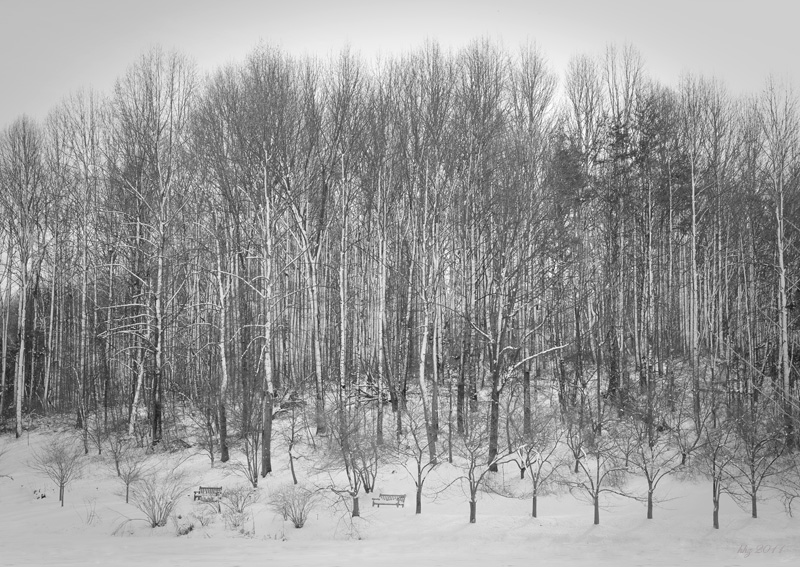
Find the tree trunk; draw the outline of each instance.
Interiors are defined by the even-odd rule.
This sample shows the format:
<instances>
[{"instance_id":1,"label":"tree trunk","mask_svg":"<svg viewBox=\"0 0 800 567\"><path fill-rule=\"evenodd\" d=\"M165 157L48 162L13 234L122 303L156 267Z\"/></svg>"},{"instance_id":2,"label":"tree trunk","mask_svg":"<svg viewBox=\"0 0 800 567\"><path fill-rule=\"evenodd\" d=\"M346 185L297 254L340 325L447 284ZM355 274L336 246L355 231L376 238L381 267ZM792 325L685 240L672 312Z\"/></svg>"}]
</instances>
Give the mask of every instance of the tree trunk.
<instances>
[{"instance_id":1,"label":"tree trunk","mask_svg":"<svg viewBox=\"0 0 800 567\"><path fill-rule=\"evenodd\" d=\"M263 221L264 232L262 236L265 252L263 260L264 292L263 302L264 308L264 346L262 352L262 363L264 370L264 382L261 388L263 397L262 406L262 435L261 476L264 477L272 471L271 460L271 451L273 416L273 405L275 397L275 389L273 373L273 359L272 306L273 296L272 275L273 271L272 258L273 251L272 234L272 214L271 205L267 191L267 171L265 166L264 171L264 179L265 217ZM294 478L293 462L291 462L292 472ZM291 445L290 447L290 462L291 460Z\"/></svg>"},{"instance_id":2,"label":"tree trunk","mask_svg":"<svg viewBox=\"0 0 800 567\"><path fill-rule=\"evenodd\" d=\"M261 477L264 478L268 474L272 472L271 459L271 442L272 424L273 402L273 395L269 388L263 393L262 412L262 423L261 442L262 446L261 465ZM271 360L266 360L265 364L271 365Z\"/></svg>"},{"instance_id":3,"label":"tree trunk","mask_svg":"<svg viewBox=\"0 0 800 567\"><path fill-rule=\"evenodd\" d=\"M254 401L259 390L256 386L250 359L251 326L252 320L249 298L250 287L244 283L250 280L250 270L249 261L245 253L240 252L234 261L236 274L232 280L232 295L235 303L232 310L231 316L233 320L232 333L234 337L238 337L238 341L234 340L234 357L230 360L234 379L232 396L236 399L237 395L236 387L240 384L241 390L241 423L239 435L242 440L249 435L251 429L258 426L256 422L260 417ZM238 365L238 385L236 379L236 373ZM234 242L240 240L237 234Z\"/></svg>"},{"instance_id":4,"label":"tree trunk","mask_svg":"<svg viewBox=\"0 0 800 567\"><path fill-rule=\"evenodd\" d=\"M720 481L715 478L712 481L712 499L713 507L712 520L714 529L719 529L719 509Z\"/></svg>"},{"instance_id":5,"label":"tree trunk","mask_svg":"<svg viewBox=\"0 0 800 567\"><path fill-rule=\"evenodd\" d=\"M229 460L229 451L227 441L227 413L226 409L227 391L229 380L226 344L227 340L227 300L228 290L223 283L223 274L221 261L222 247L218 239L217 244L217 291L220 310L219 317L219 337L217 346L220 354L221 373L218 405L220 449L221 453L220 461L224 463Z\"/></svg>"},{"instance_id":6,"label":"tree trunk","mask_svg":"<svg viewBox=\"0 0 800 567\"><path fill-rule=\"evenodd\" d=\"M599 497L600 496L596 495L595 495L593 499L594 511L594 525L599 525L600 521Z\"/></svg>"},{"instance_id":7,"label":"tree trunk","mask_svg":"<svg viewBox=\"0 0 800 567\"><path fill-rule=\"evenodd\" d=\"M135 348L136 356L134 360L134 367L136 370L136 376L133 396L129 410L128 434L133 435L135 431L135 427L137 416L138 406L144 385L145 372L144 361L144 346L140 345Z\"/></svg>"},{"instance_id":8,"label":"tree trunk","mask_svg":"<svg viewBox=\"0 0 800 567\"><path fill-rule=\"evenodd\" d=\"M47 342L43 390L42 397L42 409L44 414L47 415L49 407L48 400L49 400L54 344L56 308L56 304L57 274L54 274L51 292L49 322L47 334ZM56 233L56 249L58 246L58 237ZM0 403L0 415L2 415L2 403Z\"/></svg>"},{"instance_id":9,"label":"tree trunk","mask_svg":"<svg viewBox=\"0 0 800 567\"><path fill-rule=\"evenodd\" d=\"M22 412L25 383L25 362L26 350L25 346L26 338L27 304L27 297L28 291L27 286L26 269L23 265L22 274L22 280L19 292L18 327L19 347L17 357L15 375L15 433L17 439L22 436Z\"/></svg>"},{"instance_id":10,"label":"tree trunk","mask_svg":"<svg viewBox=\"0 0 800 567\"><path fill-rule=\"evenodd\" d=\"M87 388L88 366L87 362L88 336L88 262L87 258L88 252L88 246L85 226L83 225L81 243L82 250L81 261L81 299L80 332L78 350L78 368L80 375L78 379L80 396L77 409L77 427L84 429L84 437L88 437L88 399ZM88 443L85 442L85 450L88 455Z\"/></svg>"},{"instance_id":11,"label":"tree trunk","mask_svg":"<svg viewBox=\"0 0 800 567\"><path fill-rule=\"evenodd\" d=\"M295 485L299 484L297 479L294 465L294 461L292 451L292 445L290 444L288 451L289 461L291 474L292 476L293 484Z\"/></svg>"},{"instance_id":12,"label":"tree trunk","mask_svg":"<svg viewBox=\"0 0 800 567\"><path fill-rule=\"evenodd\" d=\"M457 385L456 414L456 428L459 435L465 434L465 414L467 401L466 398L466 391L467 369L470 361L471 343L471 325L465 322L463 331L462 344L459 365L459 373ZM464 316L465 320L469 320L470 315L469 310L469 296L465 291L464 312Z\"/></svg>"},{"instance_id":13,"label":"tree trunk","mask_svg":"<svg viewBox=\"0 0 800 567\"><path fill-rule=\"evenodd\" d=\"M470 516L469 517L469 523L476 523L476 501L472 499L469 503Z\"/></svg>"},{"instance_id":14,"label":"tree trunk","mask_svg":"<svg viewBox=\"0 0 800 567\"><path fill-rule=\"evenodd\" d=\"M697 314L698 290L697 249L697 194L694 165L694 159L691 159L691 207L692 211L691 228L691 257L690 316L690 330L691 342L690 346L693 396L693 410L695 425L699 432L700 426L700 385L698 365L699 347L698 312Z\"/></svg>"},{"instance_id":15,"label":"tree trunk","mask_svg":"<svg viewBox=\"0 0 800 567\"><path fill-rule=\"evenodd\" d=\"M164 360L165 329L163 311L164 277L164 254L161 250L158 255L155 296L155 315L154 336L155 360L154 379L152 397L153 401L152 410L152 442L154 446L161 441L163 433L162 426L162 416ZM162 238L164 229L162 225L158 237Z\"/></svg>"},{"instance_id":16,"label":"tree trunk","mask_svg":"<svg viewBox=\"0 0 800 567\"><path fill-rule=\"evenodd\" d=\"M427 437L430 461L436 463L436 439L431 420L431 412L428 400L425 367L425 363L427 352L427 346L429 334L429 316L427 307L426 306L423 321L423 332L420 344L419 378L420 392Z\"/></svg>"},{"instance_id":17,"label":"tree trunk","mask_svg":"<svg viewBox=\"0 0 800 567\"><path fill-rule=\"evenodd\" d=\"M327 434L327 429L325 421L325 403L322 370L321 327L318 288L316 269L313 264L308 266L309 292L311 301L313 334L312 337L314 349L315 379L315 410L316 434L322 436Z\"/></svg>"},{"instance_id":18,"label":"tree trunk","mask_svg":"<svg viewBox=\"0 0 800 567\"><path fill-rule=\"evenodd\" d=\"M384 442L383 426L384 416L383 399L386 380L385 374L386 360L386 328L386 284L387 280L386 271L386 253L385 232L381 230L381 236L379 246L379 256L378 309L377 319L378 331L378 371L377 375L378 385L378 399L376 433L376 441L378 446L382 446Z\"/></svg>"},{"instance_id":19,"label":"tree trunk","mask_svg":"<svg viewBox=\"0 0 800 567\"><path fill-rule=\"evenodd\" d=\"M496 461L498 450L499 435L500 385L500 373L499 362L495 359L492 370L492 383L489 431L488 459L489 469L492 472L498 472L498 465Z\"/></svg>"},{"instance_id":20,"label":"tree trunk","mask_svg":"<svg viewBox=\"0 0 800 567\"><path fill-rule=\"evenodd\" d=\"M781 383L781 394L783 405L785 437L787 446L790 451L794 448L794 429L790 380L792 363L789 354L788 308L787 291L787 271L785 263L784 202L784 193L782 183L782 177L779 176L775 210L777 224L776 233L776 239L778 266L778 304L779 326L779 352Z\"/></svg>"},{"instance_id":21,"label":"tree trunk","mask_svg":"<svg viewBox=\"0 0 800 567\"><path fill-rule=\"evenodd\" d=\"M438 441L439 427L439 382L440 378L439 373L439 344L440 340L439 333L439 328L441 317L438 298L437 298L433 323L432 350L431 354L432 364L431 401L431 427L434 440Z\"/></svg>"},{"instance_id":22,"label":"tree trunk","mask_svg":"<svg viewBox=\"0 0 800 567\"><path fill-rule=\"evenodd\" d=\"M2 347L2 358L0 361L1 366L0 371L0 421L5 414L6 404L7 365L8 357L8 342L9 334L8 330L11 304L10 301L10 286L5 286L5 295L3 307ZM11 262L10 250L7 257L9 262ZM6 271L3 278L7 277L8 271Z\"/></svg>"},{"instance_id":23,"label":"tree trunk","mask_svg":"<svg viewBox=\"0 0 800 567\"><path fill-rule=\"evenodd\" d=\"M527 367L523 372L522 376L523 390L523 434L525 439L530 439L532 432L532 422L531 399L531 388L530 371ZM522 469L522 473L524 476L524 469Z\"/></svg>"}]
</instances>

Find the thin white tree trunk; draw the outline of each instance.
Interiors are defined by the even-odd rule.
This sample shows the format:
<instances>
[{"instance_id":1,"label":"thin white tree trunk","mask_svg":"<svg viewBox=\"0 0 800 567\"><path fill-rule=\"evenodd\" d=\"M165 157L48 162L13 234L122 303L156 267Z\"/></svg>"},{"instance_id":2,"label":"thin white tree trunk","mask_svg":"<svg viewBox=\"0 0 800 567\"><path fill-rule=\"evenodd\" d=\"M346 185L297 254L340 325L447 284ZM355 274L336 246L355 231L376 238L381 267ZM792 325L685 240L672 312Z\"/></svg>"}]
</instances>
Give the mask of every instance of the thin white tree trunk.
<instances>
[{"instance_id":1,"label":"thin white tree trunk","mask_svg":"<svg viewBox=\"0 0 800 567\"><path fill-rule=\"evenodd\" d=\"M227 297L230 290L230 283L229 279L227 290L223 283L226 276L223 272L221 262L222 250L221 243L217 239L217 252L216 256L217 270L217 290L219 306L219 336L217 345L220 355L221 375L218 405L220 446L221 454L221 462L227 462L228 458L227 431L227 413L226 409L229 374L226 346L227 336Z\"/></svg>"},{"instance_id":2,"label":"thin white tree trunk","mask_svg":"<svg viewBox=\"0 0 800 567\"><path fill-rule=\"evenodd\" d=\"M7 369L6 369L8 349L8 331L11 305L10 298L10 291L11 287L8 283L9 266L12 260L12 252L10 244L6 259L7 264L4 272L5 292L3 314L2 343L3 341L2 352L2 368L0 368L0 415L5 411L6 397Z\"/></svg>"},{"instance_id":3,"label":"thin white tree trunk","mask_svg":"<svg viewBox=\"0 0 800 567\"><path fill-rule=\"evenodd\" d=\"M261 476L264 477L272 471L271 462L271 445L273 402L275 394L272 359L272 344L273 340L271 311L273 298L272 272L273 252L272 234L272 216L271 205L267 191L267 172L264 168L264 190L265 212L263 242L265 249L263 260L264 295L262 299L264 307L264 347L262 351L262 357L264 368L264 379L262 407L262 449Z\"/></svg>"},{"instance_id":4,"label":"thin white tree trunk","mask_svg":"<svg viewBox=\"0 0 800 567\"><path fill-rule=\"evenodd\" d=\"M378 331L377 339L378 343L378 393L377 426L376 431L378 445L383 445L383 391L385 379L384 370L386 359L385 341L386 283L386 250L385 233L381 230L378 259L379 263L378 300L378 311L377 315Z\"/></svg>"},{"instance_id":5,"label":"thin white tree trunk","mask_svg":"<svg viewBox=\"0 0 800 567\"><path fill-rule=\"evenodd\" d=\"M785 425L787 434L792 436L792 414L790 384L791 360L789 356L789 346L787 284L787 273L785 261L784 194L782 178L779 177L775 211L776 215L776 237L778 268L778 295L779 337L781 380Z\"/></svg>"},{"instance_id":6,"label":"thin white tree trunk","mask_svg":"<svg viewBox=\"0 0 800 567\"><path fill-rule=\"evenodd\" d=\"M21 258L22 275L19 293L18 325L19 347L16 364L15 379L15 434L18 439L22 434L22 412L24 396L25 378L25 362L26 350L25 346L27 311L27 296L28 292L27 269L27 261Z\"/></svg>"},{"instance_id":7,"label":"thin white tree trunk","mask_svg":"<svg viewBox=\"0 0 800 567\"><path fill-rule=\"evenodd\" d=\"M697 242L697 196L694 163L693 157L691 163L691 207L692 211L691 228L691 278L689 310L690 332L691 340L690 347L693 393L693 409L695 424L699 432L700 422L700 386L698 364L698 350L699 338L697 306L698 298Z\"/></svg>"}]
</instances>

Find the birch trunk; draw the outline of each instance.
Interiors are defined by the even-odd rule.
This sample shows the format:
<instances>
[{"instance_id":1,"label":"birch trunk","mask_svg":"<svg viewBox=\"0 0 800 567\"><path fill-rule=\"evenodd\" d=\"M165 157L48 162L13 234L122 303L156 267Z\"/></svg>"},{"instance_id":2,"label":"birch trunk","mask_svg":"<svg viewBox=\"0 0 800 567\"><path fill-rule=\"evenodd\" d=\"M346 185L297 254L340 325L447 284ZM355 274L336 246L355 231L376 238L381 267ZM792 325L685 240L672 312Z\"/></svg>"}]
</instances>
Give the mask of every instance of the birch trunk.
<instances>
[{"instance_id":1,"label":"birch trunk","mask_svg":"<svg viewBox=\"0 0 800 567\"><path fill-rule=\"evenodd\" d=\"M227 441L227 413L226 409L229 372L226 347L227 333L227 296L230 289L229 281L227 290L223 284L224 276L221 263L222 247L217 239L217 290L219 305L219 337L217 346L220 354L221 373L218 404L220 449L221 453L220 461L224 463L229 460L229 451Z\"/></svg>"},{"instance_id":2,"label":"birch trunk","mask_svg":"<svg viewBox=\"0 0 800 567\"><path fill-rule=\"evenodd\" d=\"M700 427L700 385L698 365L698 344L699 340L698 319L698 280L697 257L697 192L694 160L691 159L691 207L692 211L691 228L691 274L689 310L690 332L691 341L690 346L693 398L693 410L695 425L698 431Z\"/></svg>"},{"instance_id":3,"label":"birch trunk","mask_svg":"<svg viewBox=\"0 0 800 567\"><path fill-rule=\"evenodd\" d=\"M265 166L264 173L264 186L265 218L263 222L264 232L262 237L265 248L265 253L263 259L264 295L262 299L264 306L264 347L262 351L262 358L264 369L264 377L262 411L262 435L261 476L264 477L272 471L271 460L271 442L273 407L275 392L273 369L272 347L273 343L272 322L272 309L273 293L272 274L273 250L272 233L272 214L271 205L267 191L267 172Z\"/></svg>"},{"instance_id":4,"label":"birch trunk","mask_svg":"<svg viewBox=\"0 0 800 567\"><path fill-rule=\"evenodd\" d=\"M25 382L25 363L26 349L25 345L26 333L27 307L28 284L27 279L27 266L22 263L25 259L21 258L22 274L19 295L18 322L18 332L19 348L17 356L15 375L15 434L18 439L22 434L22 413Z\"/></svg>"}]
</instances>

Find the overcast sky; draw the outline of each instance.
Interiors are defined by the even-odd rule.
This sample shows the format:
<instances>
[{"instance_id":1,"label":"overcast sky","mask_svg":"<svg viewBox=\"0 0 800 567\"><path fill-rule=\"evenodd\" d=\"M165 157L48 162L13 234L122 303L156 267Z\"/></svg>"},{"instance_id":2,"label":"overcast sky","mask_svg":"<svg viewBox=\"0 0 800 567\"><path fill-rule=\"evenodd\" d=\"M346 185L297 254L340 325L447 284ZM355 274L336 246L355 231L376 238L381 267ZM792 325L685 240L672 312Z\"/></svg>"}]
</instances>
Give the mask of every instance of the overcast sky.
<instances>
[{"instance_id":1,"label":"overcast sky","mask_svg":"<svg viewBox=\"0 0 800 567\"><path fill-rule=\"evenodd\" d=\"M582 53L601 55L608 43L631 43L642 53L648 73L666 84L676 84L683 71L717 76L735 93L759 93L770 72L797 85L800 65L800 3L793 0L530 0L330 0L0 0L0 128L24 113L41 120L63 97L84 86L110 93L116 79L146 50L156 44L191 55L203 72L230 61L241 61L262 39L294 53L332 54L347 43L369 59L376 53L399 53L420 45L427 38L437 39L445 47L457 48L482 35L501 40L510 50L528 40L536 41L557 72L562 73L571 55Z\"/></svg>"}]
</instances>

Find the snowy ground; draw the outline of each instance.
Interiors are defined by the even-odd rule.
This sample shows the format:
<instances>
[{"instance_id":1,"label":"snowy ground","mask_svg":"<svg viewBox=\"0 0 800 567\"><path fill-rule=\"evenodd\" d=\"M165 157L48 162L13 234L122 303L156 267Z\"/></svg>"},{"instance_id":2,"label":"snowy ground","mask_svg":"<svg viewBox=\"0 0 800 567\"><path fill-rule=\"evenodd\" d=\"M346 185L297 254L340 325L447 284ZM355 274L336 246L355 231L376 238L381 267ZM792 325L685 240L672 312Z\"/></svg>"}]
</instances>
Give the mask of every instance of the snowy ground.
<instances>
[{"instance_id":1,"label":"snowy ground","mask_svg":"<svg viewBox=\"0 0 800 567\"><path fill-rule=\"evenodd\" d=\"M34 452L57 433L40 427L17 440L5 434L0 440L8 449L0 461L0 476L0 565L48 565L249 566L266 564L283 566L390 565L432 566L436 565L483 566L640 565L795 565L800 560L799 521L786 516L780 501L763 501L756 521L726 498L721 507L721 530L712 530L710 486L706 481L665 480L654 520L647 521L642 503L616 497L607 500L599 526L593 526L591 506L566 494L540 498L538 519L530 518L528 499L511 499L489 494L480 495L476 525L468 523L468 502L458 486L432 494L455 475L446 467L428 481L432 490L424 500L422 516L414 515L413 482L402 467L386 465L379 475L376 492L407 493L406 508L370 507L372 495L361 495L362 518L351 525L344 510L331 497L312 512L304 529L296 529L266 505L270 491L290 480L283 454L276 450L274 465L282 472L261 482L262 500L254 506L244 534L227 527L222 515L212 514L206 504L192 502L192 490L201 484L231 486L245 483L230 464L210 466L208 458L191 450L166 457L173 460L188 458L182 467L189 480L176 512L184 520L204 513L214 521L179 537L172 521L162 528L151 529L139 519L143 514L120 496L121 483L110 470L107 456L88 455L84 475L67 488L64 508L59 507L57 487L29 467ZM513 488L518 481L512 464L495 481ZM300 464L300 480L311 476Z\"/></svg>"}]
</instances>

